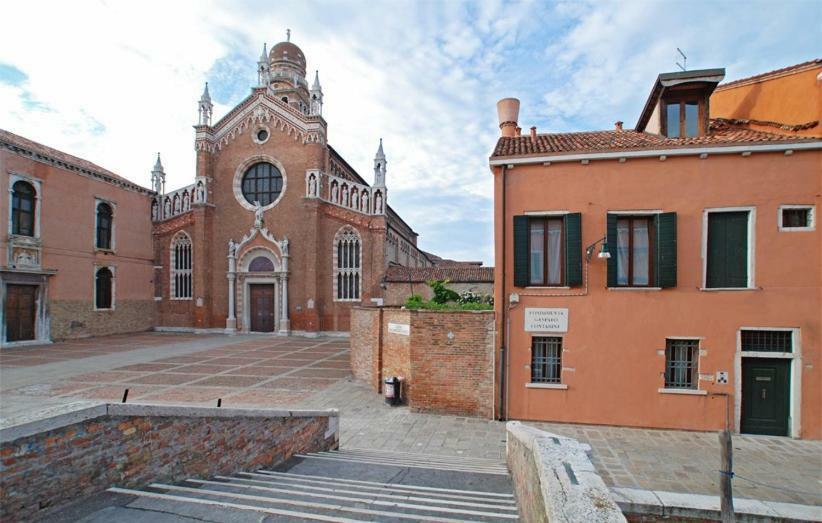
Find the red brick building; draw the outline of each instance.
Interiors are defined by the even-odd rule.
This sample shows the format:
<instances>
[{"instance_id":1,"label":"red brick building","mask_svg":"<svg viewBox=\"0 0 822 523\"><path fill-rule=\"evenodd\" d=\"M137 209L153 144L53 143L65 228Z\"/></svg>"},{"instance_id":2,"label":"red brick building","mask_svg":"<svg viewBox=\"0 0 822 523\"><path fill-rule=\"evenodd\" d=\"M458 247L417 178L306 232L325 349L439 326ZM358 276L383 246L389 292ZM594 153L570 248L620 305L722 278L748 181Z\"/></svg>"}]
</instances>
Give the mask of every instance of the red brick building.
<instances>
[{"instance_id":1,"label":"red brick building","mask_svg":"<svg viewBox=\"0 0 822 523\"><path fill-rule=\"evenodd\" d=\"M169 192L165 188L165 174L159 156L152 172L152 191L85 160L0 130L0 189L9 196L0 200L0 226L6 232L0 245L0 346L48 342L52 340L151 329L262 332L309 334L348 332L352 305L380 303L385 293L384 274L389 266L430 267L439 259L417 248L417 234L387 203L387 163L381 141L374 157L374 183L370 184L337 153L327 141L327 124L322 115L323 94L316 74L310 89L306 80L306 59L299 47L283 41L259 58L258 83L244 100L215 123L207 85L199 104L199 123L195 126L196 170L191 184Z\"/></svg>"}]
</instances>

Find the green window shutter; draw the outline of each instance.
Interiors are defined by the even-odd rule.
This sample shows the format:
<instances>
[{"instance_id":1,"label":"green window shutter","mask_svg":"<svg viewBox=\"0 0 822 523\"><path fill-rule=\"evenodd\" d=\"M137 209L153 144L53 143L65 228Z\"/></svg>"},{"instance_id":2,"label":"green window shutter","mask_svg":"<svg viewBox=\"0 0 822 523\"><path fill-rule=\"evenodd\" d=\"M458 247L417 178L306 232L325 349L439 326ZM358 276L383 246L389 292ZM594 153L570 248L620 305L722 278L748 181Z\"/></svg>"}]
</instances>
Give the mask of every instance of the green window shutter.
<instances>
[{"instance_id":1,"label":"green window shutter","mask_svg":"<svg viewBox=\"0 0 822 523\"><path fill-rule=\"evenodd\" d=\"M655 218L656 239L655 252L656 286L664 288L676 287L677 281L677 217L675 212L657 214Z\"/></svg>"},{"instance_id":2,"label":"green window shutter","mask_svg":"<svg viewBox=\"0 0 822 523\"><path fill-rule=\"evenodd\" d=\"M513 222L514 262L514 286L519 287L527 287L529 283L529 224L529 220L528 216L513 216Z\"/></svg>"},{"instance_id":3,"label":"green window shutter","mask_svg":"<svg viewBox=\"0 0 822 523\"><path fill-rule=\"evenodd\" d=\"M613 214L607 214L606 239L610 256L607 260L607 287L617 287L617 215Z\"/></svg>"},{"instance_id":4,"label":"green window shutter","mask_svg":"<svg viewBox=\"0 0 822 523\"><path fill-rule=\"evenodd\" d=\"M583 274L582 261L581 217L581 213L569 213L564 216L564 237L565 243L564 247L565 255L565 285L572 287L582 285Z\"/></svg>"},{"instance_id":5,"label":"green window shutter","mask_svg":"<svg viewBox=\"0 0 822 523\"><path fill-rule=\"evenodd\" d=\"M708 237L707 241L706 286L710 288L743 288L748 286L748 224L749 214L746 210L741 212L716 212L708 214Z\"/></svg>"}]
</instances>

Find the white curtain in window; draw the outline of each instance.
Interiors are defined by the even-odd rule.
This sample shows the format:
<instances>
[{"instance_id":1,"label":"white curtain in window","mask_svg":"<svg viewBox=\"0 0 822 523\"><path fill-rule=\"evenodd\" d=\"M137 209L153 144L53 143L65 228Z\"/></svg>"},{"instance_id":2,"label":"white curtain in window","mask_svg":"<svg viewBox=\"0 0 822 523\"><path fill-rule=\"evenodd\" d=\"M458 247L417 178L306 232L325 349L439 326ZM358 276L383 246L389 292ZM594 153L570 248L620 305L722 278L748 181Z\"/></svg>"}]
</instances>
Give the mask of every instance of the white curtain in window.
<instances>
[{"instance_id":1,"label":"white curtain in window","mask_svg":"<svg viewBox=\"0 0 822 523\"><path fill-rule=\"evenodd\" d=\"M543 280L544 252L544 224L540 221L532 221L530 225L530 280L531 284L542 284Z\"/></svg>"},{"instance_id":2,"label":"white curtain in window","mask_svg":"<svg viewBox=\"0 0 822 523\"><path fill-rule=\"evenodd\" d=\"M649 229L647 220L634 220L633 241L633 285L649 285Z\"/></svg>"},{"instance_id":3,"label":"white curtain in window","mask_svg":"<svg viewBox=\"0 0 822 523\"><path fill-rule=\"evenodd\" d=\"M628 285L629 279L629 257L630 221L626 219L617 221L617 285Z\"/></svg>"},{"instance_id":4,"label":"white curtain in window","mask_svg":"<svg viewBox=\"0 0 822 523\"><path fill-rule=\"evenodd\" d=\"M558 220L549 220L548 225L548 284L553 285L559 285L561 282L561 260L562 222Z\"/></svg>"}]
</instances>

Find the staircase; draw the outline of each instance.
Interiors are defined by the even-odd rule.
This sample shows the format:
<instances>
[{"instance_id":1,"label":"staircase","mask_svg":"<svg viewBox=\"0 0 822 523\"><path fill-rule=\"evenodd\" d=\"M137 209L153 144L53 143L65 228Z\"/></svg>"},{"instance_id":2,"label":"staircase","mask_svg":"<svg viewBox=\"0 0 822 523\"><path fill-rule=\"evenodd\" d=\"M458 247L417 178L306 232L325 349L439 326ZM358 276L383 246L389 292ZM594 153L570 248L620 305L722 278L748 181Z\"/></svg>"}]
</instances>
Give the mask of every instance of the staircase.
<instances>
[{"instance_id":1,"label":"staircase","mask_svg":"<svg viewBox=\"0 0 822 523\"><path fill-rule=\"evenodd\" d=\"M141 490L109 488L113 502L106 508L88 515L80 520L88 523L149 521L156 523L203 521L226 522L261 522L325 521L344 522L375 521L415 522L516 521L519 517L510 476L504 463L494 460L371 450L348 449L296 456L275 470L263 470L207 479L189 479L177 485L154 483Z\"/></svg>"}]
</instances>

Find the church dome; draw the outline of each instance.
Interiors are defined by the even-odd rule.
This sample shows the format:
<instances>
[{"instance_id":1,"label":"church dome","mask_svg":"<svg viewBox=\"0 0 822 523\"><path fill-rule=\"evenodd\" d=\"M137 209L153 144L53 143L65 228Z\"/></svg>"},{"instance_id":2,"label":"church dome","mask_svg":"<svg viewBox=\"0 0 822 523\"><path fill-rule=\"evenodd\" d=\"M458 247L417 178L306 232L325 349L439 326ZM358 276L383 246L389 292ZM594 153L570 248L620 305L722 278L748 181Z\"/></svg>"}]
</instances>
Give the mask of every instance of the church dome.
<instances>
[{"instance_id":1,"label":"church dome","mask_svg":"<svg viewBox=\"0 0 822 523\"><path fill-rule=\"evenodd\" d=\"M285 66L285 67L294 68L300 71L304 78L306 71L306 59L301 49L296 45L289 41L285 41L277 44L271 48L269 55L270 62L273 69Z\"/></svg>"}]
</instances>

